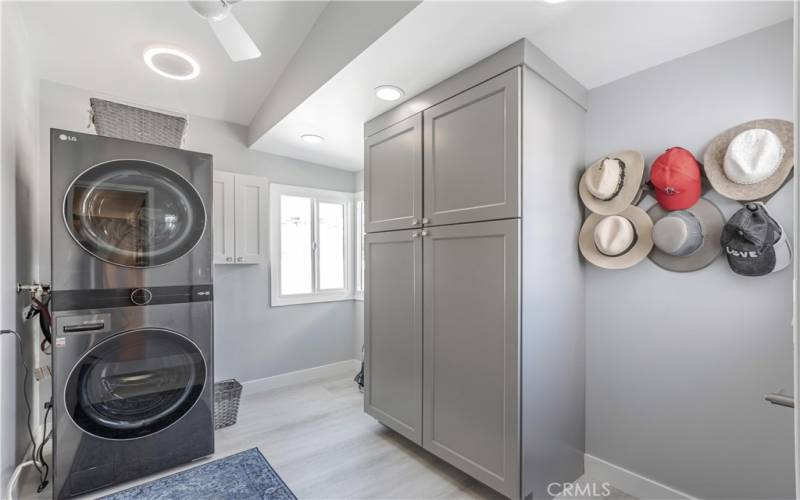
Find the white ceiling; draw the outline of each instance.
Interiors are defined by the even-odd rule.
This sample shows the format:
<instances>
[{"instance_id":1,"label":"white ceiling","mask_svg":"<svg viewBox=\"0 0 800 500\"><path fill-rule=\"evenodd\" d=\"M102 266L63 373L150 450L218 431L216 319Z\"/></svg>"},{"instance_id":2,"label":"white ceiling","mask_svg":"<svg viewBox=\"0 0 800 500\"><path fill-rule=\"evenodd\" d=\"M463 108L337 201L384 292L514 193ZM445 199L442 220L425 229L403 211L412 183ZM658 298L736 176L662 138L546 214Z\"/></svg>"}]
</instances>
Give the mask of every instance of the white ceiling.
<instances>
[{"instance_id":1,"label":"white ceiling","mask_svg":"<svg viewBox=\"0 0 800 500\"><path fill-rule=\"evenodd\" d=\"M363 161L363 122L397 105L375 99L373 88L382 84L399 85L410 97L522 37L528 38L587 88L593 88L676 58L791 18L792 2L564 2L556 5L539 2L438 2L428 1L417 7L256 142L253 148L348 170L361 170ZM326 138L324 143L315 146L301 142L300 134L319 134Z\"/></svg>"},{"instance_id":2,"label":"white ceiling","mask_svg":"<svg viewBox=\"0 0 800 500\"><path fill-rule=\"evenodd\" d=\"M308 33L327 2L269 2L245 1L234 6L233 12L260 48L262 58L235 63L230 60L206 21L195 14L185 1L139 2L107 2L27 2L20 6L30 31L37 66L43 79L80 87L150 107L203 116L248 125L264 99ZM178 47L193 55L201 67L200 77L191 81L176 81L163 78L150 71L142 62L142 52L147 46L160 43Z\"/></svg>"}]
</instances>

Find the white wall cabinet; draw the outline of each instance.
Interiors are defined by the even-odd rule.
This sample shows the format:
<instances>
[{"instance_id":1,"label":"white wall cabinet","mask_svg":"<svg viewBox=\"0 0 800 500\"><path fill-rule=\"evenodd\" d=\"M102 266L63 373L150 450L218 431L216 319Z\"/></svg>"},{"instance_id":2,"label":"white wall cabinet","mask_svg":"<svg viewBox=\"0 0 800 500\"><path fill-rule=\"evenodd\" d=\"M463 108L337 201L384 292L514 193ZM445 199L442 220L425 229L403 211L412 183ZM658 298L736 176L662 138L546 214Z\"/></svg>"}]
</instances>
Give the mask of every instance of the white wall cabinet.
<instances>
[{"instance_id":1,"label":"white wall cabinet","mask_svg":"<svg viewBox=\"0 0 800 500\"><path fill-rule=\"evenodd\" d=\"M214 172L213 187L214 264L258 264L267 262L267 209L267 199L268 179L261 177L219 171Z\"/></svg>"}]
</instances>

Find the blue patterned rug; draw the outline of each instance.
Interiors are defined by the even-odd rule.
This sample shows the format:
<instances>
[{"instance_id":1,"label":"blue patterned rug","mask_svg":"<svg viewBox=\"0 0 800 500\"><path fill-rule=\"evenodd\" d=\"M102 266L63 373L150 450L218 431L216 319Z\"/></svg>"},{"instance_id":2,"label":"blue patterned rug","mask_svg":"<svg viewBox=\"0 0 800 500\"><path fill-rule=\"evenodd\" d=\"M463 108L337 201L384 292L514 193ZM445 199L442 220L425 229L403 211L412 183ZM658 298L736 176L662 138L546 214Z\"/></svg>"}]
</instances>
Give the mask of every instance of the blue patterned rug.
<instances>
[{"instance_id":1,"label":"blue patterned rug","mask_svg":"<svg viewBox=\"0 0 800 500\"><path fill-rule=\"evenodd\" d=\"M103 497L99 500L171 500L176 499L197 500L202 499L237 500L244 499L281 500L296 500L295 496L263 456L257 447L217 460Z\"/></svg>"}]
</instances>

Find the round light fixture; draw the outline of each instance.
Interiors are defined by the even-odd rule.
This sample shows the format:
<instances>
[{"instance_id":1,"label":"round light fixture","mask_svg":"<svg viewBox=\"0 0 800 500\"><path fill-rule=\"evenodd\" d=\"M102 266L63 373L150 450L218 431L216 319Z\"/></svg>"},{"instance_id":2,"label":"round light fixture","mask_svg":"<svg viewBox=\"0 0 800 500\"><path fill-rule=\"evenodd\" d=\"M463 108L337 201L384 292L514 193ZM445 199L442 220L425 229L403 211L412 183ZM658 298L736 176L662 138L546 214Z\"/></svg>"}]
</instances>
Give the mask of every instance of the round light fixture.
<instances>
[{"instance_id":1,"label":"round light fixture","mask_svg":"<svg viewBox=\"0 0 800 500\"><path fill-rule=\"evenodd\" d=\"M143 54L144 61L148 67L156 73L164 77L177 80L190 80L196 78L200 72L200 68L197 62L189 55L177 49L166 47L154 47L146 50Z\"/></svg>"},{"instance_id":2,"label":"round light fixture","mask_svg":"<svg viewBox=\"0 0 800 500\"><path fill-rule=\"evenodd\" d=\"M375 88L375 93L378 98L382 100L389 101L394 101L399 99L404 96L404 91L400 88L396 86L390 85L382 85Z\"/></svg>"},{"instance_id":3,"label":"round light fixture","mask_svg":"<svg viewBox=\"0 0 800 500\"><path fill-rule=\"evenodd\" d=\"M302 140L308 143L314 144L318 144L324 142L324 138L321 136L313 134L304 134L300 136Z\"/></svg>"}]
</instances>

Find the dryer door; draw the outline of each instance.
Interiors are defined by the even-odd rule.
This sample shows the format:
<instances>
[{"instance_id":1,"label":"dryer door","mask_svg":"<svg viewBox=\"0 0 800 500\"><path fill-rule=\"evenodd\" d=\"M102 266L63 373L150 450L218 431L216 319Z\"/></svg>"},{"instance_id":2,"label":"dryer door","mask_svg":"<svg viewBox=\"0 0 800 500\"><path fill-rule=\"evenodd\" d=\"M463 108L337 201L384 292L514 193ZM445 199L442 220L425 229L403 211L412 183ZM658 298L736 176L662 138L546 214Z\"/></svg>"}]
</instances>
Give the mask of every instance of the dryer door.
<instances>
[{"instance_id":1,"label":"dryer door","mask_svg":"<svg viewBox=\"0 0 800 500\"><path fill-rule=\"evenodd\" d=\"M179 258L191 250L201 240L206 224L206 211L200 196L191 183L175 172L163 166L143 160L126 159L106 162L91 167L76 178L67 191L64 202L64 220L71 236L85 250L103 261L122 266L139 268L163 265Z\"/></svg>"},{"instance_id":2,"label":"dryer door","mask_svg":"<svg viewBox=\"0 0 800 500\"><path fill-rule=\"evenodd\" d=\"M133 439L147 436L169 427L190 411L202 394L206 378L206 363L198 347L185 337L172 331L160 329L140 329L121 333L105 340L86 353L71 371L65 389L66 410L75 424L89 434L108 439Z\"/></svg>"}]
</instances>

